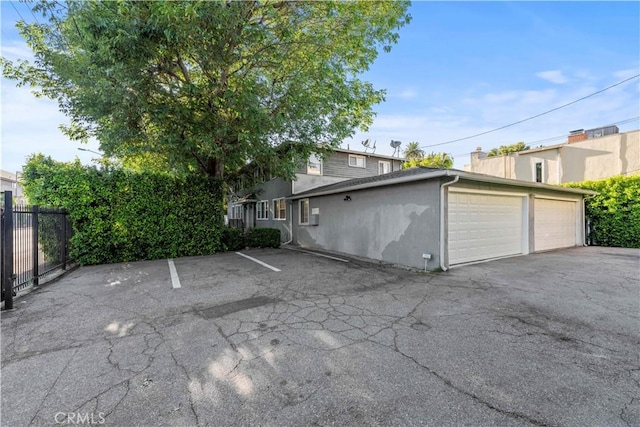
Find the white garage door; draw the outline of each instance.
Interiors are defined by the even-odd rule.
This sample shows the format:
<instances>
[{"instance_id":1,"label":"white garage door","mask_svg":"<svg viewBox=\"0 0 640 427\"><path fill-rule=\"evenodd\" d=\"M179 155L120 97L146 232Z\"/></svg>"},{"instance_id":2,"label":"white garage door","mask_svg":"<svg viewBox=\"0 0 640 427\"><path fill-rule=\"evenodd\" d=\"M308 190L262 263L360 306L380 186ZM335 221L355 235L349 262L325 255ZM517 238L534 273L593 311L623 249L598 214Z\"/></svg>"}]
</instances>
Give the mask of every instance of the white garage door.
<instances>
[{"instance_id":1,"label":"white garage door","mask_svg":"<svg viewBox=\"0 0 640 427\"><path fill-rule=\"evenodd\" d=\"M448 202L448 233L449 261L450 265L522 253L523 241L523 197L486 194L457 192L450 191Z\"/></svg>"},{"instance_id":2,"label":"white garage door","mask_svg":"<svg viewBox=\"0 0 640 427\"><path fill-rule=\"evenodd\" d=\"M543 199L536 198L534 204L534 219L535 251L539 251L576 246L576 202L570 201Z\"/></svg>"}]
</instances>

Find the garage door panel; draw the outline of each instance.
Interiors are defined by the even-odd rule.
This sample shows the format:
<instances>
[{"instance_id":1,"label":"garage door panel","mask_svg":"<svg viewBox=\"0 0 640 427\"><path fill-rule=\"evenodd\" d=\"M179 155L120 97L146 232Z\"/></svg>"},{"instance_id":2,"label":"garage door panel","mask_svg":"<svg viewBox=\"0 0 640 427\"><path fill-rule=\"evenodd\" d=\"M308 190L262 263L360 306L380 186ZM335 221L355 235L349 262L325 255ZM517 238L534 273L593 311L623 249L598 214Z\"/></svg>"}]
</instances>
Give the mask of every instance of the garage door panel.
<instances>
[{"instance_id":1,"label":"garage door panel","mask_svg":"<svg viewBox=\"0 0 640 427\"><path fill-rule=\"evenodd\" d=\"M571 201L544 199L535 199L534 218L535 251L540 251L561 248L571 247L576 245L576 202Z\"/></svg>"},{"instance_id":2,"label":"garage door panel","mask_svg":"<svg viewBox=\"0 0 640 427\"><path fill-rule=\"evenodd\" d=\"M456 264L522 253L523 198L508 196L473 193L449 192L448 215L449 226L448 228L449 264Z\"/></svg>"}]
</instances>

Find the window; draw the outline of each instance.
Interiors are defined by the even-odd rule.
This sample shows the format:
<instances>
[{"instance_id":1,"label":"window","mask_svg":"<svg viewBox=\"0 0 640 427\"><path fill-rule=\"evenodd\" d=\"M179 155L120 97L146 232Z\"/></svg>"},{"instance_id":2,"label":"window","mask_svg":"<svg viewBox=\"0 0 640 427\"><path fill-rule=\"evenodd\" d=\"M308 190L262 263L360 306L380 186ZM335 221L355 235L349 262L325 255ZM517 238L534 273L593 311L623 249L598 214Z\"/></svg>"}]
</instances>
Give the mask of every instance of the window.
<instances>
[{"instance_id":1,"label":"window","mask_svg":"<svg viewBox=\"0 0 640 427\"><path fill-rule=\"evenodd\" d=\"M315 155L312 154L309 158L309 160L307 164L307 174L314 175L322 175L322 160Z\"/></svg>"},{"instance_id":2,"label":"window","mask_svg":"<svg viewBox=\"0 0 640 427\"><path fill-rule=\"evenodd\" d=\"M257 211L257 220L268 220L269 218L269 204L268 200L263 200L258 202L257 203L256 207Z\"/></svg>"},{"instance_id":3,"label":"window","mask_svg":"<svg viewBox=\"0 0 640 427\"><path fill-rule=\"evenodd\" d=\"M366 168L366 164L365 157L363 156L355 155L351 155L350 153L348 163L350 167L353 167Z\"/></svg>"},{"instance_id":4,"label":"window","mask_svg":"<svg viewBox=\"0 0 640 427\"><path fill-rule=\"evenodd\" d=\"M380 161L378 162L379 168L379 173L380 175L384 174L392 172L391 171L391 162L389 161Z\"/></svg>"},{"instance_id":5,"label":"window","mask_svg":"<svg viewBox=\"0 0 640 427\"><path fill-rule=\"evenodd\" d=\"M231 206L231 215L230 219L242 219L242 214L243 212L242 205L236 204Z\"/></svg>"},{"instance_id":6,"label":"window","mask_svg":"<svg viewBox=\"0 0 640 427\"><path fill-rule=\"evenodd\" d=\"M273 202L273 219L276 220L285 220L286 218L286 205L284 197L279 199L274 199Z\"/></svg>"},{"instance_id":7,"label":"window","mask_svg":"<svg viewBox=\"0 0 640 427\"><path fill-rule=\"evenodd\" d=\"M541 162L537 162L535 163L534 172L535 182L540 183L544 182L543 181L543 163Z\"/></svg>"},{"instance_id":8,"label":"window","mask_svg":"<svg viewBox=\"0 0 640 427\"><path fill-rule=\"evenodd\" d=\"M309 224L309 199L302 199L299 201L300 213L300 225Z\"/></svg>"}]
</instances>

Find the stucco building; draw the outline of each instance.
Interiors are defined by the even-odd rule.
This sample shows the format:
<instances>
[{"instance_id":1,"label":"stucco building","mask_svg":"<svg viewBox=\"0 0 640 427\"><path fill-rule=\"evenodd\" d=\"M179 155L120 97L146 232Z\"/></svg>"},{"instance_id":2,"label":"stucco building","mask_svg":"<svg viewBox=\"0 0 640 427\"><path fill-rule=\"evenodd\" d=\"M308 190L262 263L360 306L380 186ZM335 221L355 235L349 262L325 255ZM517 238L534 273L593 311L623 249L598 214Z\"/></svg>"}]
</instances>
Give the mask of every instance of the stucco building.
<instances>
[{"instance_id":1,"label":"stucco building","mask_svg":"<svg viewBox=\"0 0 640 427\"><path fill-rule=\"evenodd\" d=\"M622 174L629 174L640 172L640 130L619 133L616 126L593 129L573 131L568 137L566 143L528 150L501 156L489 157L479 148L471 154L471 163L463 168L467 171L518 180L553 184L558 184L602 179Z\"/></svg>"}]
</instances>

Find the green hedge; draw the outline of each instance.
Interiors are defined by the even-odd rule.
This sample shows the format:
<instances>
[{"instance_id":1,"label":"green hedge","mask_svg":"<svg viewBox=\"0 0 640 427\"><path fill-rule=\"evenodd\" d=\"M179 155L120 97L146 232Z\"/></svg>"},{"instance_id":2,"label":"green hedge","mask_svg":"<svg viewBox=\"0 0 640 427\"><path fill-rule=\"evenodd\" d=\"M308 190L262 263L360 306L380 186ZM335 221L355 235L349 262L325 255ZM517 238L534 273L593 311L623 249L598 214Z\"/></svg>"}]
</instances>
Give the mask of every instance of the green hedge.
<instances>
[{"instance_id":1,"label":"green hedge","mask_svg":"<svg viewBox=\"0 0 640 427\"><path fill-rule=\"evenodd\" d=\"M244 249L247 246L245 234L243 230L239 228L225 227L222 231L222 243L225 250L230 251L236 251Z\"/></svg>"},{"instance_id":2,"label":"green hedge","mask_svg":"<svg viewBox=\"0 0 640 427\"><path fill-rule=\"evenodd\" d=\"M628 176L623 175L601 180L564 184L568 187L589 189L598 192L597 196L586 200L586 215L591 224L592 233L589 238L591 244L602 246L640 248L640 175Z\"/></svg>"},{"instance_id":3,"label":"green hedge","mask_svg":"<svg viewBox=\"0 0 640 427\"><path fill-rule=\"evenodd\" d=\"M247 239L247 246L255 248L276 248L280 247L280 230L276 228L252 228L247 231L246 237Z\"/></svg>"},{"instance_id":4,"label":"green hedge","mask_svg":"<svg viewBox=\"0 0 640 427\"><path fill-rule=\"evenodd\" d=\"M223 197L220 183L202 176L177 176L148 172L134 172L114 167L103 169L85 166L78 161L67 163L58 162L39 154L29 158L24 168L23 183L25 193L32 204L63 208L68 211L74 228L70 256L82 265L212 254L220 250L223 225Z\"/></svg>"},{"instance_id":5,"label":"green hedge","mask_svg":"<svg viewBox=\"0 0 640 427\"><path fill-rule=\"evenodd\" d=\"M223 245L226 250L234 251L241 250L247 247L254 248L276 248L280 247L280 230L276 228L253 228L249 229L245 232L241 229L229 227L224 227L222 235L222 241Z\"/></svg>"}]
</instances>

